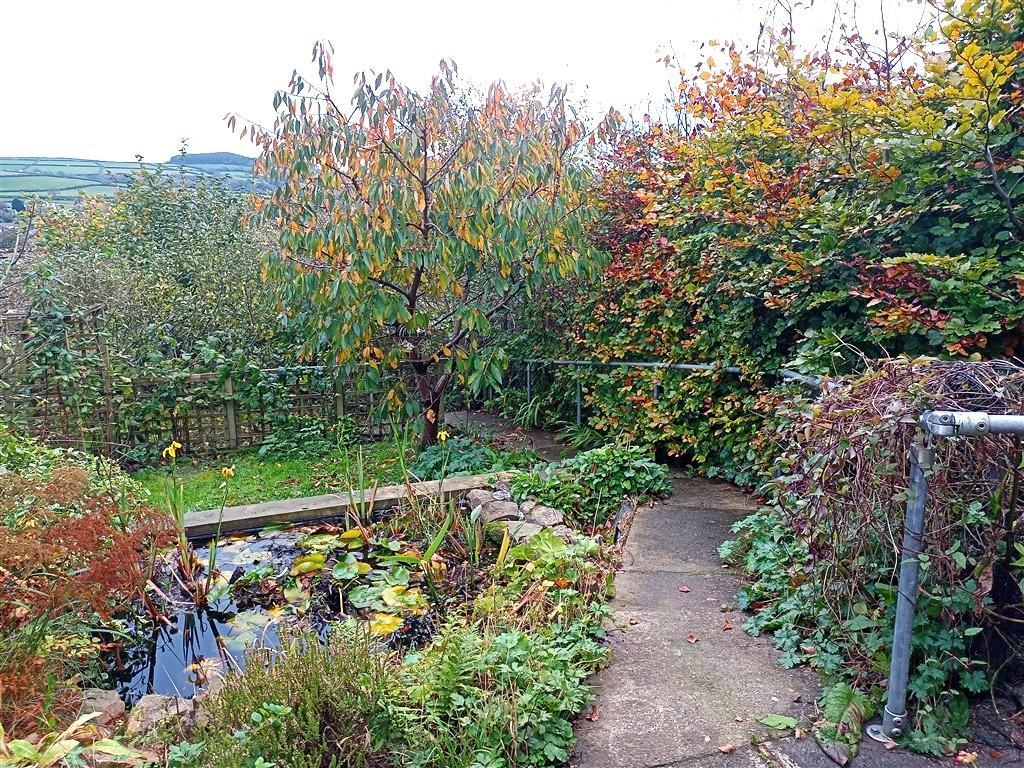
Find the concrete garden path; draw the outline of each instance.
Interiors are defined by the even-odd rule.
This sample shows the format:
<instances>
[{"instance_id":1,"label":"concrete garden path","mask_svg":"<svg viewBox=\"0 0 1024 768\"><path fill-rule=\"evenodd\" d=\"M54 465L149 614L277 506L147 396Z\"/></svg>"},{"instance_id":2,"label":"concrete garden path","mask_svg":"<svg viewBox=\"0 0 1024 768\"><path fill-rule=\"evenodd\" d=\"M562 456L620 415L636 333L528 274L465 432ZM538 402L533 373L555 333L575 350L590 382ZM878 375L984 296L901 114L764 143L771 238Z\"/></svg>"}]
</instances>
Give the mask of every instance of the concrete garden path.
<instances>
[{"instance_id":1,"label":"concrete garden path","mask_svg":"<svg viewBox=\"0 0 1024 768\"><path fill-rule=\"evenodd\" d=\"M716 550L730 535L731 526L756 508L750 496L729 484L673 474L673 496L662 502L639 508L623 552L623 563L615 579L614 626L609 635L612 662L592 680L597 692L596 704L577 718L577 742L569 768L835 768L836 764L819 749L811 734L798 739L757 722L768 714L795 717L809 733L819 692L814 674L808 670L784 670L768 639L750 637L741 629L748 616L735 608L734 599L742 578L721 564ZM449 423L481 432L527 435L544 458L555 461L564 447L551 434L538 430L517 430L493 415L461 412L447 416ZM899 750L889 751L865 738L851 768L932 768L953 763L935 761ZM992 761L983 750L977 765L1021 765L1017 762Z\"/></svg>"},{"instance_id":2,"label":"concrete garden path","mask_svg":"<svg viewBox=\"0 0 1024 768\"><path fill-rule=\"evenodd\" d=\"M575 768L834 768L836 764L821 752L811 735L798 740L760 724L757 719L773 714L795 717L809 731L818 692L814 674L806 670L786 670L777 664L778 655L766 639L750 637L741 628L747 616L735 608L734 596L741 583L738 575L723 567L717 555L718 545L729 537L732 524L754 510L750 498L729 484L676 476L671 499L638 510L624 550L622 567L616 578L617 595L612 603L616 628L611 634L612 662L592 680L599 691L595 706L577 722L578 742L570 765ZM881 766L935 766L933 761L865 742L854 768Z\"/></svg>"}]
</instances>

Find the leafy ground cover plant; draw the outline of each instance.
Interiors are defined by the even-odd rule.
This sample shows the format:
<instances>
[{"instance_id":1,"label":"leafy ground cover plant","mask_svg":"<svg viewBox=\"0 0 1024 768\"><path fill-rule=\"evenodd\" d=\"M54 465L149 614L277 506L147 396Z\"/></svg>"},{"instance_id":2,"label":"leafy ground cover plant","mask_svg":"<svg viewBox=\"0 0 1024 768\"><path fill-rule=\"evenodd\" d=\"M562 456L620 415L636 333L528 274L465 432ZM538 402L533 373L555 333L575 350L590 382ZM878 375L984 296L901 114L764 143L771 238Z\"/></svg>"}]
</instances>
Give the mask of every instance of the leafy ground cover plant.
<instances>
[{"instance_id":1,"label":"leafy ground cover plant","mask_svg":"<svg viewBox=\"0 0 1024 768\"><path fill-rule=\"evenodd\" d=\"M340 418L332 425L321 419L293 414L285 411L272 433L264 438L257 451L259 457L285 458L302 456L307 458L326 454L340 447L352 447L359 437L357 425L351 417Z\"/></svg>"},{"instance_id":2,"label":"leafy ground cover plant","mask_svg":"<svg viewBox=\"0 0 1024 768\"><path fill-rule=\"evenodd\" d=\"M423 480L433 480L448 476L469 475L502 471L533 464L537 459L536 453L530 450L496 450L482 441L468 437L448 437L446 432L443 440L419 452L415 460L409 466L409 470L412 475Z\"/></svg>"},{"instance_id":3,"label":"leafy ground cover plant","mask_svg":"<svg viewBox=\"0 0 1024 768\"><path fill-rule=\"evenodd\" d=\"M657 464L649 451L639 446L610 444L578 454L571 458L514 476L511 482L512 495L518 500L533 499L564 512L578 524L600 525L618 509L623 499L629 497L641 500L671 494L667 467Z\"/></svg>"}]
</instances>

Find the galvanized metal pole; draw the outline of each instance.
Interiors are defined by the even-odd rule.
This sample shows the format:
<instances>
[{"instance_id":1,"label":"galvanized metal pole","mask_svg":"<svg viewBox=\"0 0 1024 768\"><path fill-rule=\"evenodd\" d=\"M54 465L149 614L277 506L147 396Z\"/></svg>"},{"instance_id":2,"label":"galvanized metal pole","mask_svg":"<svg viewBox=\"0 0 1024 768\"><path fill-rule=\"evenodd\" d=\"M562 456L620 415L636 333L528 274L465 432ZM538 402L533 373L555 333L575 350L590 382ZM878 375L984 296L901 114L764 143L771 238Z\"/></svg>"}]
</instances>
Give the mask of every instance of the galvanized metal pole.
<instances>
[{"instance_id":1,"label":"galvanized metal pole","mask_svg":"<svg viewBox=\"0 0 1024 768\"><path fill-rule=\"evenodd\" d=\"M897 602L887 698L881 725L868 726L868 735L877 740L886 742L899 737L905 732L907 717L906 703L912 644L912 634L923 545L925 512L927 493L927 473L934 463L935 449L932 435L919 431L910 453L910 494L905 521L898 586Z\"/></svg>"}]
</instances>

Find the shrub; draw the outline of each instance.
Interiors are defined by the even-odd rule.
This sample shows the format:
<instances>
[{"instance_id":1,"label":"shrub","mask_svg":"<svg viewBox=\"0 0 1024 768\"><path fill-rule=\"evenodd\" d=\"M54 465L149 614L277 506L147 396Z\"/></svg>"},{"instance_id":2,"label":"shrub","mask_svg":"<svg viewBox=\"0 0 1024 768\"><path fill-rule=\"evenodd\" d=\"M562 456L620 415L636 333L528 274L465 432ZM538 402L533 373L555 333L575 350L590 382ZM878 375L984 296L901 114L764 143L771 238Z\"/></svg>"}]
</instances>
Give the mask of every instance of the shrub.
<instances>
[{"instance_id":1,"label":"shrub","mask_svg":"<svg viewBox=\"0 0 1024 768\"><path fill-rule=\"evenodd\" d=\"M655 462L649 450L639 446L628 446L617 444L611 444L581 453L563 462L564 466L581 480L593 495L609 500L616 504L625 497L650 498L669 494L672 490L667 478L668 471L666 467Z\"/></svg>"},{"instance_id":2,"label":"shrub","mask_svg":"<svg viewBox=\"0 0 1024 768\"><path fill-rule=\"evenodd\" d=\"M158 511L134 503L134 486L107 462L71 451L43 448L34 442L0 430L0 593L0 647L0 725L8 731L33 727L37 719L58 718L72 714L73 688L67 683L98 658L99 644L91 631L110 621L113 614L144 595L143 586L151 571L153 549L171 541L169 521Z\"/></svg>"},{"instance_id":3,"label":"shrub","mask_svg":"<svg viewBox=\"0 0 1024 768\"><path fill-rule=\"evenodd\" d=\"M752 581L739 594L739 606L755 612L747 627L753 633L772 633L786 667L808 662L829 679L841 678L877 698L887 675L895 609L900 536L907 502L907 459L919 413L929 408L1020 413L1024 408L1024 371L1000 364L900 360L887 363L844 386L831 386L818 405L792 426L790 448L779 461L777 478L763 487L770 503L735 527L737 539L722 546L722 557L741 565ZM909 691L915 715L906 745L937 755L951 750L966 725L967 697L987 690L1004 663L1019 651L1024 561L1013 522L1020 516L1020 449L1011 436L989 436L970 440L944 439L937 444L937 462L929 477L925 541Z\"/></svg>"},{"instance_id":4,"label":"shrub","mask_svg":"<svg viewBox=\"0 0 1024 768\"><path fill-rule=\"evenodd\" d=\"M409 467L411 473L417 477L426 480L439 479L443 476L464 475L471 475L489 470L495 462L496 454L490 447L469 438L453 437L434 444L420 452L416 459Z\"/></svg>"},{"instance_id":5,"label":"shrub","mask_svg":"<svg viewBox=\"0 0 1024 768\"><path fill-rule=\"evenodd\" d=\"M257 453L261 457L287 458L300 456L319 457L340 446L351 446L358 437L358 429L352 417L341 418L336 425L330 425L321 419L302 415L292 414L286 411L277 418L278 422L272 433L263 440Z\"/></svg>"},{"instance_id":6,"label":"shrub","mask_svg":"<svg viewBox=\"0 0 1024 768\"><path fill-rule=\"evenodd\" d=\"M666 495L672 491L667 478L667 468L656 463L648 451L641 447L610 444L577 455L564 461L515 476L510 483L513 496L518 502L528 498L564 511L576 523L602 523L617 510L625 497L644 499Z\"/></svg>"},{"instance_id":7,"label":"shrub","mask_svg":"<svg viewBox=\"0 0 1024 768\"><path fill-rule=\"evenodd\" d=\"M612 256L599 281L578 283L574 297L552 296L545 308L524 308L528 334L517 345L518 356L608 360L714 364L740 367L740 374L624 369L563 370L557 377L582 379L593 427L640 444L657 444L709 474L756 486L760 461L773 455L750 444L771 419L771 404L763 398L780 368L842 375L862 368L862 358L920 354L1011 358L1024 348L1020 275L1024 238L1024 137L1024 113L1019 109L1024 70L1024 16L1019 5L998 0L942 3L926 38L892 41L891 57L881 58L855 35L826 53L798 53L766 28L764 49L749 55L726 43L694 67L688 62L674 95L678 126L654 125L624 137L605 158L597 202L601 215L591 235Z\"/></svg>"},{"instance_id":8,"label":"shrub","mask_svg":"<svg viewBox=\"0 0 1024 768\"><path fill-rule=\"evenodd\" d=\"M387 754L401 749L407 737L401 712L396 709L401 687L394 662L373 645L368 633L353 626L336 625L325 644L312 632L284 636L279 651L252 651L244 673L229 677L219 695L208 703L210 722L191 737L203 745L190 764L207 768L247 768L276 765L298 768L361 768L387 764Z\"/></svg>"},{"instance_id":9,"label":"shrub","mask_svg":"<svg viewBox=\"0 0 1024 768\"><path fill-rule=\"evenodd\" d=\"M451 437L422 450L409 468L411 474L423 480L434 480L449 476L466 475L503 471L532 464L536 461L536 453L531 450L505 450L499 451L477 440L461 437Z\"/></svg>"}]
</instances>

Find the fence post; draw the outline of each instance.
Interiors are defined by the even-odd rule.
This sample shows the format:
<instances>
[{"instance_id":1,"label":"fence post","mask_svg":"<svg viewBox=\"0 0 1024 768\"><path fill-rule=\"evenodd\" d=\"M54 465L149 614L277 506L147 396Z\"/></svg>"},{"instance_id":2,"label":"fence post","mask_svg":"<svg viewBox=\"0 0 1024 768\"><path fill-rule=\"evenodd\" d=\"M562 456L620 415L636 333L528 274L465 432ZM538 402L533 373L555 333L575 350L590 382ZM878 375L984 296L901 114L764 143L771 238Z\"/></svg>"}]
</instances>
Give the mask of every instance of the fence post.
<instances>
[{"instance_id":1,"label":"fence post","mask_svg":"<svg viewBox=\"0 0 1024 768\"><path fill-rule=\"evenodd\" d=\"M340 424L345 415L345 405L344 388L341 382L341 376L337 374L334 378L334 384L335 392L334 396L335 416L335 425Z\"/></svg>"},{"instance_id":2,"label":"fence post","mask_svg":"<svg viewBox=\"0 0 1024 768\"><path fill-rule=\"evenodd\" d=\"M101 379L104 398L103 432L105 445L104 450L106 456L113 456L113 445L115 441L115 421L113 403L113 386L109 366L109 359L105 342L102 334L101 321L94 316L92 328L99 357Z\"/></svg>"},{"instance_id":3,"label":"fence post","mask_svg":"<svg viewBox=\"0 0 1024 768\"><path fill-rule=\"evenodd\" d=\"M228 445L230 449L237 449L239 445L236 404L234 397L233 377L229 374L225 380L224 387L226 414L226 424L228 436Z\"/></svg>"}]
</instances>

